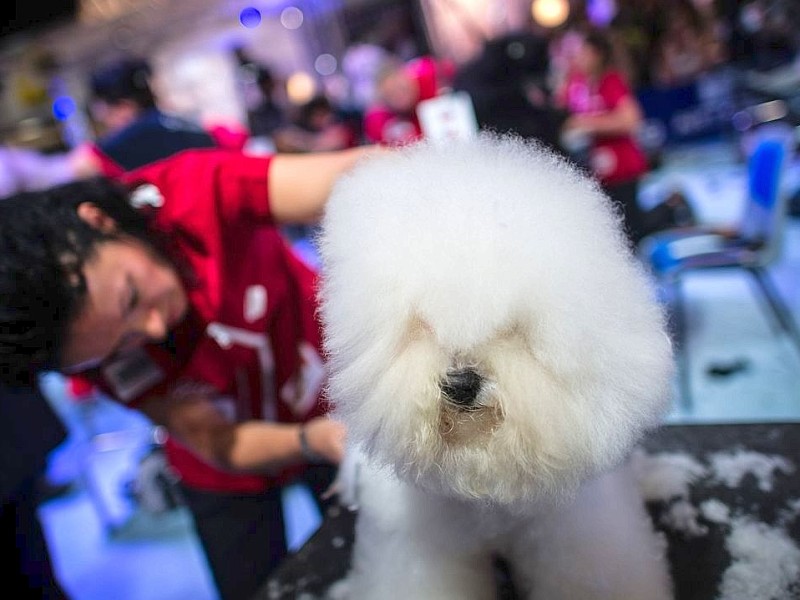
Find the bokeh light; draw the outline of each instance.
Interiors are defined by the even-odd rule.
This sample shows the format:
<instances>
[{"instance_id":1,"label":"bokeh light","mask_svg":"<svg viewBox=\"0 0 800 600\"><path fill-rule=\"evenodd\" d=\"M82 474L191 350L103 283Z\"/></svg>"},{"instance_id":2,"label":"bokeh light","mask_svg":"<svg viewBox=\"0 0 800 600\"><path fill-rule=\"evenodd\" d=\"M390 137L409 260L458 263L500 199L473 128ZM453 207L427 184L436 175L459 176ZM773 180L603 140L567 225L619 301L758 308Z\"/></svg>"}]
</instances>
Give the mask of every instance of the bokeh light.
<instances>
[{"instance_id":1,"label":"bokeh light","mask_svg":"<svg viewBox=\"0 0 800 600\"><path fill-rule=\"evenodd\" d=\"M589 0L586 7L586 12L589 19L595 26L602 27L607 27L618 11L615 0Z\"/></svg>"},{"instance_id":2,"label":"bokeh light","mask_svg":"<svg viewBox=\"0 0 800 600\"><path fill-rule=\"evenodd\" d=\"M242 25L247 28L256 28L261 22L261 14L259 10L253 7L246 7L240 11L239 19Z\"/></svg>"},{"instance_id":3,"label":"bokeh light","mask_svg":"<svg viewBox=\"0 0 800 600\"><path fill-rule=\"evenodd\" d=\"M311 100L317 90L317 85L315 80L312 76L305 72L297 72L288 77L286 85L287 95L290 101L296 105L301 105Z\"/></svg>"},{"instance_id":4,"label":"bokeh light","mask_svg":"<svg viewBox=\"0 0 800 600\"><path fill-rule=\"evenodd\" d=\"M299 28L303 23L304 17L303 13L299 8L292 6L286 8L281 12L280 19L281 24L287 29L293 30Z\"/></svg>"},{"instance_id":5,"label":"bokeh light","mask_svg":"<svg viewBox=\"0 0 800 600\"><path fill-rule=\"evenodd\" d=\"M550 28L556 27L564 23L569 15L570 8L567 0L533 0L531 7L532 16L539 25Z\"/></svg>"},{"instance_id":6,"label":"bokeh light","mask_svg":"<svg viewBox=\"0 0 800 600\"><path fill-rule=\"evenodd\" d=\"M53 101L52 110L54 116L56 120L61 121L65 120L74 114L76 109L76 105L73 99L67 96L62 96L57 98Z\"/></svg>"},{"instance_id":7,"label":"bokeh light","mask_svg":"<svg viewBox=\"0 0 800 600\"><path fill-rule=\"evenodd\" d=\"M337 60L333 55L326 53L318 56L315 60L314 65L315 69L320 75L327 76L333 74L337 68Z\"/></svg>"}]
</instances>

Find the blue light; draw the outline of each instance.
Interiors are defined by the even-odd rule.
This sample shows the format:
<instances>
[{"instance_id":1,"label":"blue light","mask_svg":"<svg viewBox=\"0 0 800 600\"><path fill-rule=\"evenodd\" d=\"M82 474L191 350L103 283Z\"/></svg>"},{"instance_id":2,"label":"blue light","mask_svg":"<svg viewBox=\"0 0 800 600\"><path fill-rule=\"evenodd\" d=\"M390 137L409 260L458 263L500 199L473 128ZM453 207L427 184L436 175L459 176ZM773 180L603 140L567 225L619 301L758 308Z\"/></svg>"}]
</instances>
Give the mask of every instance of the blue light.
<instances>
[{"instance_id":1,"label":"blue light","mask_svg":"<svg viewBox=\"0 0 800 600\"><path fill-rule=\"evenodd\" d=\"M617 13L616 4L613 0L589 0L586 10L590 20L595 26L602 27L606 27Z\"/></svg>"},{"instance_id":2,"label":"blue light","mask_svg":"<svg viewBox=\"0 0 800 600\"><path fill-rule=\"evenodd\" d=\"M65 120L73 114L76 109L76 105L73 99L67 96L63 96L56 98L53 102L52 109L54 117L58 120L61 121Z\"/></svg>"},{"instance_id":3,"label":"blue light","mask_svg":"<svg viewBox=\"0 0 800 600\"><path fill-rule=\"evenodd\" d=\"M239 17L240 22L244 27L253 28L257 27L261 21L261 14L259 10L253 7L248 7L241 10Z\"/></svg>"}]
</instances>

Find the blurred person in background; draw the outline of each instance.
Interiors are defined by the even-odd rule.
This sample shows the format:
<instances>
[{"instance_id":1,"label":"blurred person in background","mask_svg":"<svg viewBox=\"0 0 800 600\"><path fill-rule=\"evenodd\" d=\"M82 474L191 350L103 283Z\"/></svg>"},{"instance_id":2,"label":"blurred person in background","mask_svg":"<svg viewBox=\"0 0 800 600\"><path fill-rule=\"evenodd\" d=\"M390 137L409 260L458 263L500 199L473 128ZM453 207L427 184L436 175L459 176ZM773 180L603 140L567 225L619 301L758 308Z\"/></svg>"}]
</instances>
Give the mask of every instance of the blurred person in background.
<instances>
[{"instance_id":1,"label":"blurred person in background","mask_svg":"<svg viewBox=\"0 0 800 600\"><path fill-rule=\"evenodd\" d=\"M273 150L278 149L276 139L282 130L290 124L286 109L277 99L277 92L276 87L278 83L271 70L267 67L253 63L247 63L255 73L256 86L260 96L257 102L247 113L250 136L263 141Z\"/></svg>"},{"instance_id":2,"label":"blurred person in background","mask_svg":"<svg viewBox=\"0 0 800 600\"><path fill-rule=\"evenodd\" d=\"M316 152L346 149L359 145L359 133L352 123L347 121L327 97L323 95L317 95L297 109L296 117L290 121L290 125L282 128L276 135L276 149L280 152Z\"/></svg>"},{"instance_id":3,"label":"blurred person in background","mask_svg":"<svg viewBox=\"0 0 800 600\"><path fill-rule=\"evenodd\" d=\"M374 104L377 99L375 88L378 74L382 66L391 55L388 51L378 44L363 39L350 45L345 50L342 60L342 70L348 83L348 102L351 108L363 115L366 109Z\"/></svg>"},{"instance_id":4,"label":"blurred person in background","mask_svg":"<svg viewBox=\"0 0 800 600\"><path fill-rule=\"evenodd\" d=\"M97 174L118 175L189 148L211 148L218 145L217 139L199 124L177 115L166 113L159 108L151 86L152 71L148 62L140 58L128 57L109 63L93 71L89 79L91 116L99 126L99 135L97 141L80 147L74 151L76 175L87 176Z\"/></svg>"},{"instance_id":5,"label":"blurred person in background","mask_svg":"<svg viewBox=\"0 0 800 600\"><path fill-rule=\"evenodd\" d=\"M420 140L423 136L416 109L420 102L437 96L450 85L455 69L447 61L440 61L430 56L424 56L405 61L391 55L383 64L376 76L375 88L376 100L365 110L363 124L364 135L367 142L388 145L401 145Z\"/></svg>"},{"instance_id":6,"label":"blurred person in background","mask_svg":"<svg viewBox=\"0 0 800 600\"><path fill-rule=\"evenodd\" d=\"M616 66L615 57L616 50L607 32L591 29L583 32L556 100L571 114L564 124L565 145L575 147L586 145L587 168L619 208L623 217L625 230L633 247L646 235L658 229L679 224L689 224L693 218L690 209L681 195L673 195L664 203L645 212L639 205L639 181L650 170L646 155L637 140L637 133L643 121L642 109L623 72Z\"/></svg>"},{"instance_id":7,"label":"blurred person in background","mask_svg":"<svg viewBox=\"0 0 800 600\"><path fill-rule=\"evenodd\" d=\"M654 42L651 54L650 69L652 84L663 87L672 87L694 82L700 76L721 64L725 59L724 45L713 24L698 9L692 0L674 0L665 6L662 14L663 26Z\"/></svg>"},{"instance_id":8,"label":"blurred person in background","mask_svg":"<svg viewBox=\"0 0 800 600\"><path fill-rule=\"evenodd\" d=\"M629 76L629 84L635 89L646 88L652 84L651 69L654 45L663 27L663 15L665 8L663 0L616 0L616 11L609 25L609 31L619 38L624 47L631 64Z\"/></svg>"},{"instance_id":9,"label":"blurred person in background","mask_svg":"<svg viewBox=\"0 0 800 600\"><path fill-rule=\"evenodd\" d=\"M470 96L480 128L503 133L514 133L525 138L536 139L554 150L564 153L560 138L561 129L568 113L554 104L548 79L551 71L548 52L548 41L543 37L534 33L518 32L498 37L486 42L478 56L459 68L453 78L453 89L466 91Z\"/></svg>"},{"instance_id":10,"label":"blurred person in background","mask_svg":"<svg viewBox=\"0 0 800 600\"><path fill-rule=\"evenodd\" d=\"M727 52L733 64L743 69L763 72L790 66L800 58L800 16L797 0L718 0L720 19L726 24L729 34L728 39Z\"/></svg>"}]
</instances>

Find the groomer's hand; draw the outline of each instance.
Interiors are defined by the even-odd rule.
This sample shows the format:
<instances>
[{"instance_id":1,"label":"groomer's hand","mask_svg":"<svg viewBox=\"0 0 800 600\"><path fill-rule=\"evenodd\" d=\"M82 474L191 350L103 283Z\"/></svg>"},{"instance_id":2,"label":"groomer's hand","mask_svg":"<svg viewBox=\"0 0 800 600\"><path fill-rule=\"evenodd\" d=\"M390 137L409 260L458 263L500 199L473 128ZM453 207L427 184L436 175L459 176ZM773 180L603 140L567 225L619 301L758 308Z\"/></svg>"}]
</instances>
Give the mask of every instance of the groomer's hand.
<instances>
[{"instance_id":1,"label":"groomer's hand","mask_svg":"<svg viewBox=\"0 0 800 600\"><path fill-rule=\"evenodd\" d=\"M346 431L343 424L328 417L317 417L301 426L304 431L308 449L312 453L312 457L338 465L343 459L345 451L345 439Z\"/></svg>"}]
</instances>

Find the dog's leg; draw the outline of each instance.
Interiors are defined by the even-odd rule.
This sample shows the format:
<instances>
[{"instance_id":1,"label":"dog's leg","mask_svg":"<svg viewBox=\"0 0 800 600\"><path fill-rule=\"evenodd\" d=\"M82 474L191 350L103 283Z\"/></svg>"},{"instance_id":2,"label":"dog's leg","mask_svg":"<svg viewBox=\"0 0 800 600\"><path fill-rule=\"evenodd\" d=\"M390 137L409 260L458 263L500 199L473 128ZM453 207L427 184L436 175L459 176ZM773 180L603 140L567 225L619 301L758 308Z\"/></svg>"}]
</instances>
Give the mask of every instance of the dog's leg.
<instances>
[{"instance_id":1,"label":"dog's leg","mask_svg":"<svg viewBox=\"0 0 800 600\"><path fill-rule=\"evenodd\" d=\"M519 583L528 591L527 598L553 600L668 600L673 597L666 552L666 542L656 534L628 464L584 484L574 502L545 513L524 537L517 540L514 550L513 565Z\"/></svg>"},{"instance_id":2,"label":"dog's leg","mask_svg":"<svg viewBox=\"0 0 800 600\"><path fill-rule=\"evenodd\" d=\"M466 507L416 490L377 470L369 469L360 476L358 510L351 570L345 583L339 585L340 597L356 600L493 600L496 594L491 557L474 536L475 526Z\"/></svg>"}]
</instances>

